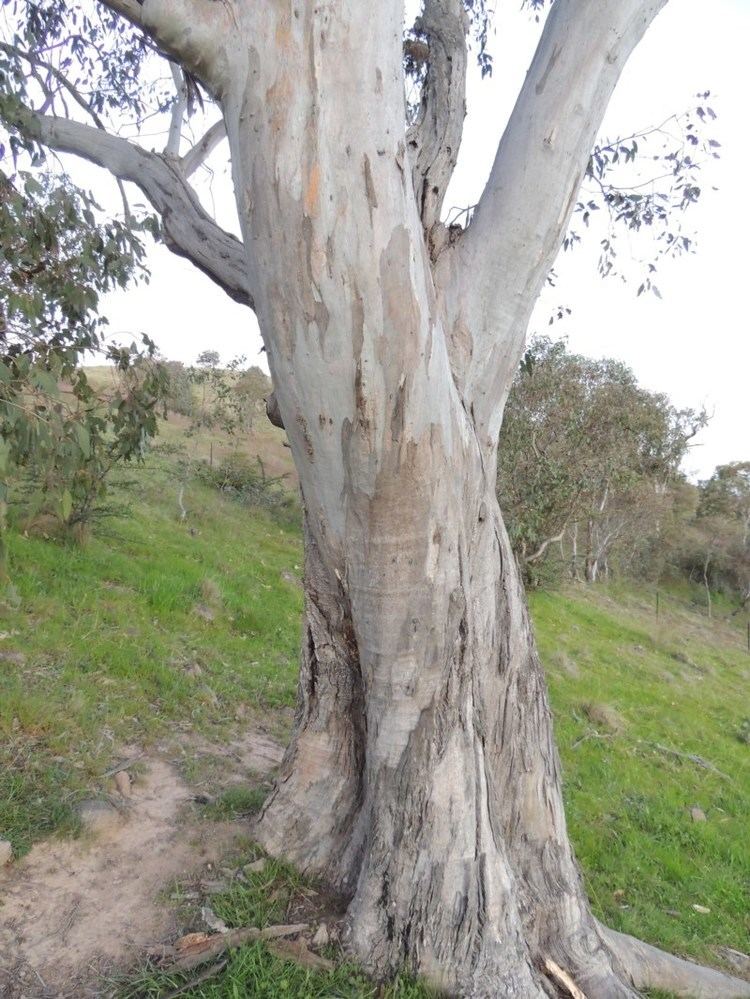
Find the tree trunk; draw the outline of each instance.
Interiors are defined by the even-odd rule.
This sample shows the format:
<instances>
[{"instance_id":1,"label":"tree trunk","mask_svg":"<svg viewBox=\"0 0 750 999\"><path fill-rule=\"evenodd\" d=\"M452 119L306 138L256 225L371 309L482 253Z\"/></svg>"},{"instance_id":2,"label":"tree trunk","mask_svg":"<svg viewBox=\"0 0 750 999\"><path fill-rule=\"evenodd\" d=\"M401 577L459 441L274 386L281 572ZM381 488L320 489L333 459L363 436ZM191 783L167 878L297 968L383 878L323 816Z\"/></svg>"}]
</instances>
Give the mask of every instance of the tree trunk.
<instances>
[{"instance_id":1,"label":"tree trunk","mask_svg":"<svg viewBox=\"0 0 750 999\"><path fill-rule=\"evenodd\" d=\"M256 825L260 844L336 887L347 899L348 944L356 957L380 978L407 966L456 995L532 999L550 994L560 968L592 999L636 995L589 910L567 835L547 696L517 571L495 497L497 441L505 398L519 360L531 310L561 241L603 112L622 65L664 0L557 0L502 143L475 221L455 243L438 221L424 234L404 128L403 3L381 0L376 11L356 0L310 4L246 3L192 7L192 0L146 1L143 18L168 51L179 51L219 98L225 119L252 299L266 345L280 417L289 436L306 511L306 605L296 728L276 786ZM459 0L446 0L441 23L464 16ZM431 218L442 192L428 191ZM181 9L196 10L187 32ZM463 113L461 99L447 113Z\"/></svg>"},{"instance_id":2,"label":"tree trunk","mask_svg":"<svg viewBox=\"0 0 750 999\"><path fill-rule=\"evenodd\" d=\"M431 515L436 494L452 492L446 468L429 483L404 467L389 486L390 498L411 512L408 523L395 532L392 501L369 522L369 557L347 589L321 567L319 549L310 542L306 579L307 618L297 723L278 786L260 820L256 835L268 850L288 856L305 871L325 877L348 897L349 943L362 964L383 975L407 966L456 995L542 997L545 962L554 961L591 997L634 995L613 969L612 960L589 913L567 837L547 697L518 574L492 490L494 473L478 477L480 489L468 491L444 518Z\"/></svg>"},{"instance_id":3,"label":"tree trunk","mask_svg":"<svg viewBox=\"0 0 750 999\"><path fill-rule=\"evenodd\" d=\"M570 565L571 579L574 581L579 581L580 577L578 559L578 522L574 522L572 531L571 544L571 561Z\"/></svg>"}]
</instances>

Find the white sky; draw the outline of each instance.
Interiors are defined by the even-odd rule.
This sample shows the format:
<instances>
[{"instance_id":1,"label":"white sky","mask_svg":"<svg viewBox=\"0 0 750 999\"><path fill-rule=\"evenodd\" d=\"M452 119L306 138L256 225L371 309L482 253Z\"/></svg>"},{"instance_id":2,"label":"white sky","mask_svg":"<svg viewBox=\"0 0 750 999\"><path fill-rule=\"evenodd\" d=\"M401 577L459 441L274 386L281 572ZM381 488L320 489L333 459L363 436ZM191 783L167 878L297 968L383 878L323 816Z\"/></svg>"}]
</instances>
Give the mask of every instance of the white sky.
<instances>
[{"instance_id":1,"label":"white sky","mask_svg":"<svg viewBox=\"0 0 750 999\"><path fill-rule=\"evenodd\" d=\"M706 193L685 221L698 234L698 254L662 264L656 279L663 298L635 295L636 287L597 278L597 237L558 259L558 284L542 296L530 330L567 336L571 349L594 356L614 356L630 365L645 388L667 392L677 406L705 406L714 416L687 459L686 471L705 478L717 463L750 459L750 354L746 285L750 212L746 178L750 164L750 130L747 109L750 92L750 0L670 0L629 62L608 112L602 133L624 136L691 106L698 91L711 90L711 104L720 116L711 133L722 143L721 160L708 162L699 180ZM155 246L149 256L151 285L111 295L103 307L114 333L149 332L167 357L190 362L205 348L218 349L225 359L240 354L265 367L257 325L250 311L233 303L203 275L165 249ZM496 145L531 57L539 28L525 13L518 13L516 0L498 0L497 32L492 42L495 70L491 79L480 81L476 72L469 81L469 108L460 160L446 205L475 203L490 169ZM220 149L212 158L213 178L201 181L201 196L224 226L236 230L229 173ZM548 329L547 322L553 307L561 302L574 310L571 318ZM626 240L621 238L620 254L626 253Z\"/></svg>"}]
</instances>

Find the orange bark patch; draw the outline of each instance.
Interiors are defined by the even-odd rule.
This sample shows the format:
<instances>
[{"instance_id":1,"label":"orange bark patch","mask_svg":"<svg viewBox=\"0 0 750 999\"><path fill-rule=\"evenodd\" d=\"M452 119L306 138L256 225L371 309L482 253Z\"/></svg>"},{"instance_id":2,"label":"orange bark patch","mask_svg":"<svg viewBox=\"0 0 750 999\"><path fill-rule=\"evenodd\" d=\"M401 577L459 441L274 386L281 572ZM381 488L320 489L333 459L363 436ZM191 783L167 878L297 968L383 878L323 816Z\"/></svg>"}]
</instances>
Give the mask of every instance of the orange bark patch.
<instances>
[{"instance_id":1,"label":"orange bark patch","mask_svg":"<svg viewBox=\"0 0 750 999\"><path fill-rule=\"evenodd\" d=\"M288 19L285 19L277 25L275 36L276 44L277 48L284 50L288 48L291 44L292 38L292 34L290 24Z\"/></svg>"},{"instance_id":2,"label":"orange bark patch","mask_svg":"<svg viewBox=\"0 0 750 999\"><path fill-rule=\"evenodd\" d=\"M317 206L319 197L320 183L320 169L319 164L315 163L311 168L305 193L304 200L304 204L305 214L311 217L317 214Z\"/></svg>"}]
</instances>

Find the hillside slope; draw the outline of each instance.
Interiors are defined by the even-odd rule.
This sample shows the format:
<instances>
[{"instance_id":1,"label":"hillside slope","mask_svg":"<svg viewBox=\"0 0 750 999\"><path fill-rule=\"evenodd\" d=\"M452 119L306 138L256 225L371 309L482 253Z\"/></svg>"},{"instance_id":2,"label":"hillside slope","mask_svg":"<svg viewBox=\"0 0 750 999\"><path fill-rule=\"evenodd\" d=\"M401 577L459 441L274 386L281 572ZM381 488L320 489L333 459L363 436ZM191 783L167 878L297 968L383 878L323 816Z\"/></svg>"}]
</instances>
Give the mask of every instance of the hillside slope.
<instances>
[{"instance_id":1,"label":"hillside slope","mask_svg":"<svg viewBox=\"0 0 750 999\"><path fill-rule=\"evenodd\" d=\"M181 521L176 498L183 471L169 455L156 455L118 497L130 504L130 516L101 522L85 550L39 537L14 536L10 560L15 594L0 609L0 838L11 839L17 856L50 833L75 833L77 801L102 793L103 778L119 746L167 745L198 737L229 741L256 724L283 739L291 724L302 599L300 585L302 552L299 529L261 509L250 509L192 477L183 493L188 519ZM722 945L746 951L750 925L750 748L745 739L750 715L750 659L740 627L706 620L685 594L666 595L656 619L652 592L622 587L580 588L531 595L532 616L549 679L572 837L597 914L610 925L687 956L720 965Z\"/></svg>"}]
</instances>

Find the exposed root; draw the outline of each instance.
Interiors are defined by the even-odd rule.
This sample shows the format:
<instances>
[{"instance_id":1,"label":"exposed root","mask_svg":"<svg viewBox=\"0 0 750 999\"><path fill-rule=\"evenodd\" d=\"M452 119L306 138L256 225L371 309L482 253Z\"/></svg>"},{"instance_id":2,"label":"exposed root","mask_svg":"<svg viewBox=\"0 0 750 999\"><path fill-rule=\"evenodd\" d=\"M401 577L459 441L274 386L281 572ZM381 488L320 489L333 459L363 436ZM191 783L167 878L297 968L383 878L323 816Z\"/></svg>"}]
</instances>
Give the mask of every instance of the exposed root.
<instances>
[{"instance_id":1,"label":"exposed root","mask_svg":"<svg viewBox=\"0 0 750 999\"><path fill-rule=\"evenodd\" d=\"M662 989L687 999L750 999L750 982L737 978L714 969L695 964L670 954L628 935L600 926L600 930L605 941L620 962L633 985L640 989Z\"/></svg>"}]
</instances>

